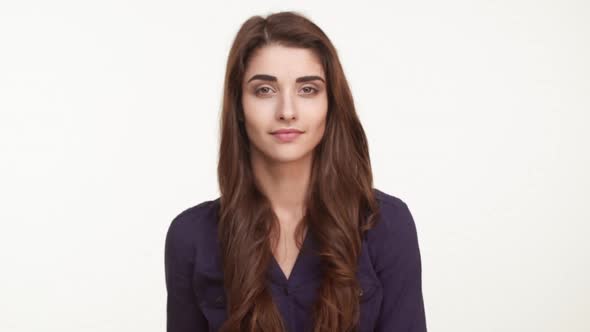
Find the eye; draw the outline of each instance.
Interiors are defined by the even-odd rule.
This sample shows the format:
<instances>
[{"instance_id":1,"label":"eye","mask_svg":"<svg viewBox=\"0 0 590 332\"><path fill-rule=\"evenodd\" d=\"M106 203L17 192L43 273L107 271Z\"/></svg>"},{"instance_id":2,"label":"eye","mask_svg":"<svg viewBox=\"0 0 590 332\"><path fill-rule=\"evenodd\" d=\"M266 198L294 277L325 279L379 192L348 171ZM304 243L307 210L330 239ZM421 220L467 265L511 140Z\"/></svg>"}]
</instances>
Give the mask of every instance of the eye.
<instances>
[{"instance_id":1,"label":"eye","mask_svg":"<svg viewBox=\"0 0 590 332\"><path fill-rule=\"evenodd\" d=\"M303 87L302 90L309 89L311 90L306 90L311 92L308 93L304 93L307 94L313 94L318 92L319 90L315 88L310 86L305 86L307 87Z\"/></svg>"},{"instance_id":2,"label":"eye","mask_svg":"<svg viewBox=\"0 0 590 332\"><path fill-rule=\"evenodd\" d=\"M271 90L269 87L263 86L265 87L262 87L258 88L255 92L256 95L260 95L260 94L264 95L268 94L267 92Z\"/></svg>"}]
</instances>

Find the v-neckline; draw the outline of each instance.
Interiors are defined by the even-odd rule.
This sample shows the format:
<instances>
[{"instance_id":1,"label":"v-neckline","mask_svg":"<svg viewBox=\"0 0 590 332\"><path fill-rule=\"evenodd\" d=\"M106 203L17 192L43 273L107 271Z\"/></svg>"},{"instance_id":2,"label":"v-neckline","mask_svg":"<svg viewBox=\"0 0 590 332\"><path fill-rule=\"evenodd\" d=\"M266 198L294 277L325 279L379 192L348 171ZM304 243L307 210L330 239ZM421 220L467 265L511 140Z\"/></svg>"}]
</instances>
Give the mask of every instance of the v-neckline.
<instances>
[{"instance_id":1,"label":"v-neckline","mask_svg":"<svg viewBox=\"0 0 590 332\"><path fill-rule=\"evenodd\" d=\"M303 240L302 245L296 257L294 264L288 278L273 254L271 254L271 269L280 282L286 285L292 284L295 276L297 277L300 267L299 267L302 263L302 257L306 252L308 246L308 242L310 237L309 230L307 230Z\"/></svg>"}]
</instances>

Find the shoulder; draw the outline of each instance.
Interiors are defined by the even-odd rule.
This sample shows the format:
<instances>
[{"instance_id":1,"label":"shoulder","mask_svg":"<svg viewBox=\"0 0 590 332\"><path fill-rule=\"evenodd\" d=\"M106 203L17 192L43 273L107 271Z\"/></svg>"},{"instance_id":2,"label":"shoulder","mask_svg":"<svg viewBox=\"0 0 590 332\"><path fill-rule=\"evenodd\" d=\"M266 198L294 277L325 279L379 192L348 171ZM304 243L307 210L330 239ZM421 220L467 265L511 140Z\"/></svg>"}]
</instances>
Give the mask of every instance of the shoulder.
<instances>
[{"instance_id":1,"label":"shoulder","mask_svg":"<svg viewBox=\"0 0 590 332\"><path fill-rule=\"evenodd\" d=\"M374 187L374 192L378 203L380 216L379 220L375 227L381 229L379 230L389 232L402 230L406 228L415 226L410 210L407 203L399 197L389 194Z\"/></svg>"},{"instance_id":2,"label":"shoulder","mask_svg":"<svg viewBox=\"0 0 590 332\"><path fill-rule=\"evenodd\" d=\"M183 210L174 217L170 223L166 234L165 245L167 252L174 252L178 254L181 252L188 254L194 250L196 243L200 242L200 238L207 235L213 229L217 212L217 206L219 198L216 199L204 201Z\"/></svg>"},{"instance_id":3,"label":"shoulder","mask_svg":"<svg viewBox=\"0 0 590 332\"><path fill-rule=\"evenodd\" d=\"M416 226L413 216L407 203L399 197L389 194L378 189L374 188L374 192L379 206L379 216L377 222L367 233L367 240L371 257L375 263L375 268L384 268L381 265L403 258L418 251L418 243Z\"/></svg>"},{"instance_id":4,"label":"shoulder","mask_svg":"<svg viewBox=\"0 0 590 332\"><path fill-rule=\"evenodd\" d=\"M407 205L405 201L398 197L391 194L385 192L377 188L373 188L374 193L377 200L381 208L387 210L387 212L391 212L392 209L397 210L402 210L407 209Z\"/></svg>"}]
</instances>

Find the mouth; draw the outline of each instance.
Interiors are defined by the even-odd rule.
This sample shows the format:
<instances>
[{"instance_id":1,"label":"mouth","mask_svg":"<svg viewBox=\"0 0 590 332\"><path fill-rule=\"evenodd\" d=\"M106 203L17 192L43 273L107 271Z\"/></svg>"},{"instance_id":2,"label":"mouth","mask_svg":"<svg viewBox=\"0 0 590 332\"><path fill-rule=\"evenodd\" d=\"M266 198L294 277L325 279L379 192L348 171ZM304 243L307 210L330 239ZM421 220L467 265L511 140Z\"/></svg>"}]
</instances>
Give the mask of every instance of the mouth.
<instances>
[{"instance_id":1,"label":"mouth","mask_svg":"<svg viewBox=\"0 0 590 332\"><path fill-rule=\"evenodd\" d=\"M304 132L297 129L283 129L272 132L271 133L278 141L283 142L291 142L293 141L300 136Z\"/></svg>"}]
</instances>

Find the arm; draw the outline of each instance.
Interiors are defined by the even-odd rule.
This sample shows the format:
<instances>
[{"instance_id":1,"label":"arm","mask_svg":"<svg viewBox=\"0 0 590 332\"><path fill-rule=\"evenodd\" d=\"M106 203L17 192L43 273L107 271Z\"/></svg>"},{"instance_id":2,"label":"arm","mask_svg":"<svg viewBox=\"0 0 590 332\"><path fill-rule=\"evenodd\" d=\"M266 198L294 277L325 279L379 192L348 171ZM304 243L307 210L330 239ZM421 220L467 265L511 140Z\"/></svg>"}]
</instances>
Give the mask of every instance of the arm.
<instances>
[{"instance_id":1,"label":"arm","mask_svg":"<svg viewBox=\"0 0 590 332\"><path fill-rule=\"evenodd\" d=\"M381 240L377 249L375 269L382 284L384 293L383 301L377 324L376 331L391 332L427 332L421 280L421 260L415 223L407 205L400 200L397 204L388 203L384 210Z\"/></svg>"},{"instance_id":2,"label":"arm","mask_svg":"<svg viewBox=\"0 0 590 332\"><path fill-rule=\"evenodd\" d=\"M197 302L192 286L192 273L194 264L195 250L194 240L189 235L194 233L187 230L190 225L188 218L190 214L183 213L176 217L172 222L167 233L165 243L165 276L167 292L167 332L204 332L208 331L208 326L207 321L198 307Z\"/></svg>"}]
</instances>

